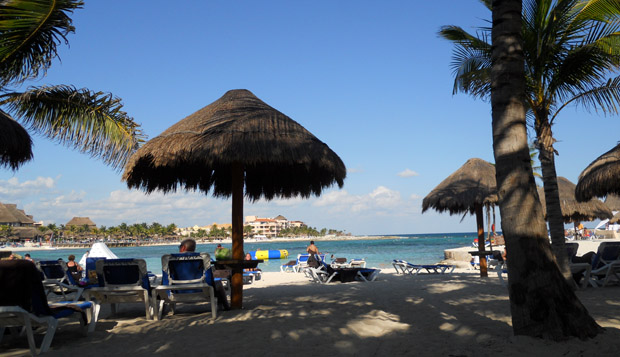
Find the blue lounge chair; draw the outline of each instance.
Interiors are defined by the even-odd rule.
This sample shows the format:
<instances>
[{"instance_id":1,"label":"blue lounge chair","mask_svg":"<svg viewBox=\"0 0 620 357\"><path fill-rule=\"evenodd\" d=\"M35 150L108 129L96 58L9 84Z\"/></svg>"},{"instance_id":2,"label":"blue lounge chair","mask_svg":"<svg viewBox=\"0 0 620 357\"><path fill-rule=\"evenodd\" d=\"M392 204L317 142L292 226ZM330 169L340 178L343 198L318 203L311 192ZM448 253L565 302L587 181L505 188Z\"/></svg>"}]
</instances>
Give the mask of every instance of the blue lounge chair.
<instances>
[{"instance_id":1,"label":"blue lounge chair","mask_svg":"<svg viewBox=\"0 0 620 357\"><path fill-rule=\"evenodd\" d=\"M596 254L593 259L590 272L584 273L584 277L588 283L595 287L605 286L614 280L620 283L620 242L602 242L599 246Z\"/></svg>"},{"instance_id":2,"label":"blue lounge chair","mask_svg":"<svg viewBox=\"0 0 620 357\"><path fill-rule=\"evenodd\" d=\"M284 264L283 263L280 267L281 272L294 272L296 271L295 267L298 265L297 260L292 260Z\"/></svg>"},{"instance_id":3,"label":"blue lounge chair","mask_svg":"<svg viewBox=\"0 0 620 357\"><path fill-rule=\"evenodd\" d=\"M210 255L207 253L180 253L178 254L169 254L162 256L162 284L155 288L152 296L155 319L161 320L166 303L171 307L172 314L175 314L175 307L177 303L192 303L209 301L213 318L217 318L217 306L215 298L214 281Z\"/></svg>"},{"instance_id":4,"label":"blue lounge chair","mask_svg":"<svg viewBox=\"0 0 620 357\"><path fill-rule=\"evenodd\" d=\"M147 273L146 264L145 259L103 259L96 261L96 270L97 274L100 278L99 283L100 286L85 290L84 294L89 300L94 301L98 304L111 304L112 315L116 313L118 303L133 303L140 302L144 303L146 319L151 319L150 292L150 284Z\"/></svg>"},{"instance_id":5,"label":"blue lounge chair","mask_svg":"<svg viewBox=\"0 0 620 357\"><path fill-rule=\"evenodd\" d=\"M61 260L46 260L44 261L35 262L37 267L43 276L43 285L45 290L48 295L53 292L62 294L63 300L67 300L67 294L75 292L75 295L72 301L78 301L84 291L84 287L80 286L79 283L74 280L73 275L69 273L65 262Z\"/></svg>"},{"instance_id":6,"label":"blue lounge chair","mask_svg":"<svg viewBox=\"0 0 620 357\"><path fill-rule=\"evenodd\" d=\"M46 326L45 335L40 346L40 353L44 353L49 349L58 325L58 319L66 317L76 317L80 322L82 334L94 331L97 319L98 307L90 302L61 302L49 304L44 289L39 272L34 264L28 261L19 260L15 261L0 261L0 316L0 342L3 338L6 327L12 332L18 327L23 327L27 337L31 354L36 356L37 350L34 335L33 326Z\"/></svg>"}]
</instances>

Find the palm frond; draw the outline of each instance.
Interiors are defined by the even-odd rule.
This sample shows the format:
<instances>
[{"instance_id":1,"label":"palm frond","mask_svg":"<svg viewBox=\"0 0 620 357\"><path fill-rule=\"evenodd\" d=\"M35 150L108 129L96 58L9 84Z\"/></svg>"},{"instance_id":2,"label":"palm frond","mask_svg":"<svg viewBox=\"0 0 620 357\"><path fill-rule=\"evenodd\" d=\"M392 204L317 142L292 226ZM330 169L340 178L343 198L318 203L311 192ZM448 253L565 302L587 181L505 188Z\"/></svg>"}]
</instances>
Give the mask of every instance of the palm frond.
<instances>
[{"instance_id":1,"label":"palm frond","mask_svg":"<svg viewBox=\"0 0 620 357\"><path fill-rule=\"evenodd\" d=\"M591 0L580 4L578 17L584 19L605 22L616 22L620 16L620 3L616 0Z\"/></svg>"},{"instance_id":2,"label":"palm frond","mask_svg":"<svg viewBox=\"0 0 620 357\"><path fill-rule=\"evenodd\" d=\"M570 103L575 103L587 110L589 112L593 111L597 112L601 112L606 115L613 114L618 114L620 111L620 76L608 80L607 82L599 86L596 86L588 90L581 93L565 103L561 107L557 109L554 116Z\"/></svg>"},{"instance_id":3,"label":"palm frond","mask_svg":"<svg viewBox=\"0 0 620 357\"><path fill-rule=\"evenodd\" d=\"M57 56L57 46L63 42L67 43L66 35L74 31L71 20L68 16L73 10L82 6L84 2L77 0L59 0L55 1L37 0L7 0L0 3L0 64L0 86L4 87L8 84L18 85L28 78L35 78L50 67L52 59Z\"/></svg>"},{"instance_id":4,"label":"palm frond","mask_svg":"<svg viewBox=\"0 0 620 357\"><path fill-rule=\"evenodd\" d=\"M32 150L32 139L25 129L4 111L0 110L0 167L7 167L15 170L22 164L32 159L33 155Z\"/></svg>"},{"instance_id":5,"label":"palm frond","mask_svg":"<svg viewBox=\"0 0 620 357\"><path fill-rule=\"evenodd\" d=\"M488 33L483 29L478 36L474 36L468 33L461 28L456 26L443 26L439 33L442 37L455 43L451 65L455 75L455 79L453 93L455 94L461 91L483 99L489 98L490 92L491 45L487 42L488 38Z\"/></svg>"},{"instance_id":6,"label":"palm frond","mask_svg":"<svg viewBox=\"0 0 620 357\"><path fill-rule=\"evenodd\" d=\"M101 159L112 167L120 169L128 158L145 139L137 124L122 110L122 104L119 99L101 92L92 92L87 89L77 89L71 86L58 85L35 88L29 88L25 93L7 93L1 97L0 105L6 105L7 110L32 130L82 152Z\"/></svg>"}]
</instances>

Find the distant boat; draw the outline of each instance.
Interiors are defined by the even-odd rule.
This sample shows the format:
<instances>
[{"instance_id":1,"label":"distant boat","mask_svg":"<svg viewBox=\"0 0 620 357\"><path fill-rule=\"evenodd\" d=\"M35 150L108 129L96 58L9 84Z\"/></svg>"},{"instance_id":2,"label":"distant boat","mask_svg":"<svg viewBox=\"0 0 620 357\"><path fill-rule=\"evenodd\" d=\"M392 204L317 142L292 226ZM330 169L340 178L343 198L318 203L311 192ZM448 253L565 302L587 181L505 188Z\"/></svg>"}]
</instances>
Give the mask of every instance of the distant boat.
<instances>
[{"instance_id":1,"label":"distant boat","mask_svg":"<svg viewBox=\"0 0 620 357\"><path fill-rule=\"evenodd\" d=\"M44 249L51 250L58 250L58 249L57 247L49 246L44 246Z\"/></svg>"}]
</instances>

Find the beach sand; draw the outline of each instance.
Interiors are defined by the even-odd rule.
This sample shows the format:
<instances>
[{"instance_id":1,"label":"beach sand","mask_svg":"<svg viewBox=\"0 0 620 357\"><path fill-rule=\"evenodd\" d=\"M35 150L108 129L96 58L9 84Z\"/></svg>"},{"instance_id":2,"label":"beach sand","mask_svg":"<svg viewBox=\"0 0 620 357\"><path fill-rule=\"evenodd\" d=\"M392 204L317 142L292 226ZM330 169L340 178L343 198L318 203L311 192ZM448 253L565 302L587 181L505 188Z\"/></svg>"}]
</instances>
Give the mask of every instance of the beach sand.
<instances>
[{"instance_id":1,"label":"beach sand","mask_svg":"<svg viewBox=\"0 0 620 357\"><path fill-rule=\"evenodd\" d=\"M76 323L63 323L56 334L48 356L69 356L74 355L103 356L127 355L138 356L194 356L283 356L287 355L386 356L616 356L620 350L620 287L590 288L577 293L592 315L607 330L594 339L583 341L572 339L559 343L512 335L510 312L507 290L492 272L489 278L481 279L476 271L459 270L451 275L434 275L404 276L384 271L375 282L366 283L358 282L318 285L310 282L300 273L263 273L263 279L244 287L244 310L220 311L216 320L211 319L208 304L180 305L175 316L169 314L161 321L146 321L140 304L122 304L116 316L110 316L109 308L104 306L95 332L86 337L76 336ZM27 343L24 337L2 345L0 353L12 356L27 353Z\"/></svg>"}]
</instances>

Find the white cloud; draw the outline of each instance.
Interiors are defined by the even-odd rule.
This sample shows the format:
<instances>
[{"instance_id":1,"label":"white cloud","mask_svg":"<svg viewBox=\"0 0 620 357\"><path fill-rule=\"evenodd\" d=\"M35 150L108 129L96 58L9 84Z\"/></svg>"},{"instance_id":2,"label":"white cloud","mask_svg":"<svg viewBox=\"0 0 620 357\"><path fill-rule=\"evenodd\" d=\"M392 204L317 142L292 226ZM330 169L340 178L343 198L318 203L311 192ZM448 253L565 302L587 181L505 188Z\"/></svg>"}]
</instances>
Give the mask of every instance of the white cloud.
<instances>
[{"instance_id":1,"label":"white cloud","mask_svg":"<svg viewBox=\"0 0 620 357\"><path fill-rule=\"evenodd\" d=\"M411 194L409 198L411 199L409 200L418 200L422 198L422 197L416 194Z\"/></svg>"},{"instance_id":2,"label":"white cloud","mask_svg":"<svg viewBox=\"0 0 620 357\"><path fill-rule=\"evenodd\" d=\"M350 174L360 173L364 172L363 168L347 168L347 173Z\"/></svg>"},{"instance_id":3,"label":"white cloud","mask_svg":"<svg viewBox=\"0 0 620 357\"><path fill-rule=\"evenodd\" d=\"M402 212L406 204L402 201L400 193L383 186L379 186L369 193L364 195L350 195L346 190L332 191L322 196L314 201L313 205L319 207L324 207L330 212L370 213L381 214L398 214L398 212Z\"/></svg>"},{"instance_id":4,"label":"white cloud","mask_svg":"<svg viewBox=\"0 0 620 357\"><path fill-rule=\"evenodd\" d=\"M420 175L416 172L407 168L403 171L397 174L399 176L405 178L417 176L419 176Z\"/></svg>"},{"instance_id":5,"label":"white cloud","mask_svg":"<svg viewBox=\"0 0 620 357\"><path fill-rule=\"evenodd\" d=\"M34 180L30 180L22 182L21 183L17 177L13 177L7 180L0 180L0 201L8 202L25 197L53 192L58 178L55 179L50 177L38 177Z\"/></svg>"}]
</instances>

